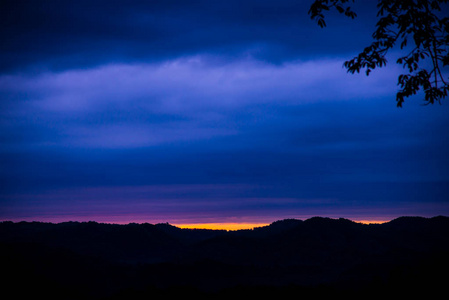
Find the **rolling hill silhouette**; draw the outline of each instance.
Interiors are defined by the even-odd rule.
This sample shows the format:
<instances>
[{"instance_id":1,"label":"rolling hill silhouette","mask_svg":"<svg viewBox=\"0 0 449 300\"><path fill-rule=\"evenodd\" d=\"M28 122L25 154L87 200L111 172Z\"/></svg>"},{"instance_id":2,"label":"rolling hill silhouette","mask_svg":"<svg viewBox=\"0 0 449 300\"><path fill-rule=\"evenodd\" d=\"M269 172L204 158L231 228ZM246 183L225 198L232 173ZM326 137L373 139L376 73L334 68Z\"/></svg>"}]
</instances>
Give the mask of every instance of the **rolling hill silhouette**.
<instances>
[{"instance_id":1,"label":"rolling hill silhouette","mask_svg":"<svg viewBox=\"0 0 449 300\"><path fill-rule=\"evenodd\" d=\"M291 219L276 221L268 226L247 230L227 231L223 230L183 229L167 224L137 224L119 225L90 222L67 222L58 224L34 222L0 222L0 244L3 273L7 275L3 282L4 292L10 290L18 296L32 295L58 299L135 299L158 295L209 295L228 297L234 294L245 295L288 295L293 292L316 295L326 293L334 295L338 293L382 293L386 290L414 294L420 292L437 293L444 288L449 278L447 274L449 263L449 217L438 216L433 218L411 217L402 217L383 224L359 224L346 219L335 219L316 217L304 221Z\"/></svg>"}]
</instances>

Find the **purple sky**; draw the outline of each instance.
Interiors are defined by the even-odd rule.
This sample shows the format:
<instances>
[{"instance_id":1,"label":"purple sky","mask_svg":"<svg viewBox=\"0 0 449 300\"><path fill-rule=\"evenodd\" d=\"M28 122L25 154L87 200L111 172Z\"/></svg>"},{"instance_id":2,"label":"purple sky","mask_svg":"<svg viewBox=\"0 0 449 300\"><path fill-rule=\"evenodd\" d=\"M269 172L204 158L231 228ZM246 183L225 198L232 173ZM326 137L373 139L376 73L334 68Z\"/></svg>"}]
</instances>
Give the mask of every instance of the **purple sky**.
<instances>
[{"instance_id":1,"label":"purple sky","mask_svg":"<svg viewBox=\"0 0 449 300\"><path fill-rule=\"evenodd\" d=\"M328 27L321 29L309 18L307 11L312 1L81 1L11 1L2 2L0 29L2 43L0 47L0 220L135 222L159 223L245 222L268 223L279 219L321 216L384 220L406 215L436 216L449 214L449 109L447 103L423 106L422 95L407 99L402 110L396 107L397 78L403 68L394 64L398 52L390 52L388 67L374 71L370 76L347 74L342 65L369 44L375 21L375 1L357 1L355 21L331 13L327 18Z\"/></svg>"}]
</instances>

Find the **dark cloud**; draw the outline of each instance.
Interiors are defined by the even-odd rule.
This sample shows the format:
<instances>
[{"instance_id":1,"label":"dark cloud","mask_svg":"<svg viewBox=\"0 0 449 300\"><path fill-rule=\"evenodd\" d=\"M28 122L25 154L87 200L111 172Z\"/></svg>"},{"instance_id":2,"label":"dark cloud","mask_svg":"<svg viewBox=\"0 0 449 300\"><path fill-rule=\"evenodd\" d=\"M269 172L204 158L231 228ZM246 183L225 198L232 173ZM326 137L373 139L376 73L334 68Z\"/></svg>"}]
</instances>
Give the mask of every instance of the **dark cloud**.
<instances>
[{"instance_id":1,"label":"dark cloud","mask_svg":"<svg viewBox=\"0 0 449 300\"><path fill-rule=\"evenodd\" d=\"M345 26L350 21L342 17L333 19L333 14L329 15L331 27L322 30L308 17L309 1L102 1L82 1L70 2L53 0L55 1L3 1L0 27L1 45L0 67L3 72L19 71L29 67L39 70L46 69L60 70L74 67L80 68L113 62L147 61L152 62L162 59L170 59L186 55L209 54L233 57L250 55L259 59L274 62L281 62L307 56L327 55L332 56L344 53L353 53L354 46L361 48L369 39L366 29L371 30L373 23L373 12L360 5L358 9L360 16L358 26L352 27L350 33Z\"/></svg>"}]
</instances>

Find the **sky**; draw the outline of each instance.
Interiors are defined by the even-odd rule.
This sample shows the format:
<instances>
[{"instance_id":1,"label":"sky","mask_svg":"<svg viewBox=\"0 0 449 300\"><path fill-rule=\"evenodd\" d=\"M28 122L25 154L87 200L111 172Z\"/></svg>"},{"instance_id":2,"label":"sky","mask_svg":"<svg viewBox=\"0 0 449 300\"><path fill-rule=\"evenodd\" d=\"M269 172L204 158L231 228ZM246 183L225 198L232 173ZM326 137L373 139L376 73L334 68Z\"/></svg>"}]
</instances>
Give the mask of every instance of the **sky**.
<instances>
[{"instance_id":1,"label":"sky","mask_svg":"<svg viewBox=\"0 0 449 300\"><path fill-rule=\"evenodd\" d=\"M358 15L354 21L331 11L326 17L327 27L321 28L306 14L313 0L264 0L190 1L186 0L68 1L25 1L6 0L0 6L0 220L57 222L70 221L92 221L112 223L231 224L266 224L286 218L306 219L314 216L383 221L406 215L430 217L449 214L449 110L447 101L425 107L421 93L406 100L402 108L396 108L397 77L404 70L394 62L400 53L396 50L389 53L387 66L369 74L348 74L343 67L344 61L352 58L369 45L376 21L376 0L357 1L352 6Z\"/></svg>"}]
</instances>

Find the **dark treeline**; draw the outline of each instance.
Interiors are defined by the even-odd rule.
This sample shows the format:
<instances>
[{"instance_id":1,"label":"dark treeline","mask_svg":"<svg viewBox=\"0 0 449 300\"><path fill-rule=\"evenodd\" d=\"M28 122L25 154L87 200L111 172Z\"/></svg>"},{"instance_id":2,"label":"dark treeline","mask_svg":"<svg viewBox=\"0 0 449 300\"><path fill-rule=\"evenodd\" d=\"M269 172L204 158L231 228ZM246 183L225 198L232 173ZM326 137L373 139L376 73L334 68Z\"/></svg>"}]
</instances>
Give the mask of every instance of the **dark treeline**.
<instances>
[{"instance_id":1,"label":"dark treeline","mask_svg":"<svg viewBox=\"0 0 449 300\"><path fill-rule=\"evenodd\" d=\"M445 288L449 278L449 217L440 216L432 218L402 217L383 224L364 225L344 219L333 219L317 217L303 221L290 219L275 222L268 226L247 230L230 231L218 230L181 229L168 224L137 224L119 225L90 222L67 222L58 224L34 222L0 222L0 247L3 273L2 288L4 293L11 292L17 296L42 296L53 299L148 299L153 297L180 296L228 297L236 295L286 297L290 295L310 295L333 296L340 294L360 297L362 292L380 296L395 292L403 296L425 292L428 298L432 293L438 294Z\"/></svg>"}]
</instances>

